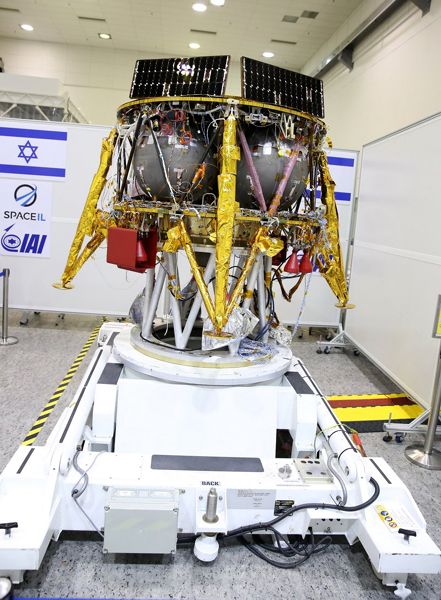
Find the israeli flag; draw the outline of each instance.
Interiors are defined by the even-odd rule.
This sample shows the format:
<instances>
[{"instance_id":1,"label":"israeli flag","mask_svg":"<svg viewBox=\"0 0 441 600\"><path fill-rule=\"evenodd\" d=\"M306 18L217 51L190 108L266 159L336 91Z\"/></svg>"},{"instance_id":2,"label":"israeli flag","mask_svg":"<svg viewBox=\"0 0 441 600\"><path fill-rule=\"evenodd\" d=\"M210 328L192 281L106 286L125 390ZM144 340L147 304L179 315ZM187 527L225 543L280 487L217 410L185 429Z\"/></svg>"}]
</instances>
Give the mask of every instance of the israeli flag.
<instances>
[{"instance_id":1,"label":"israeli flag","mask_svg":"<svg viewBox=\"0 0 441 600\"><path fill-rule=\"evenodd\" d=\"M47 178L64 178L66 174L66 156L67 132L54 129L45 130L41 129L0 126L0 173L31 176L39 176Z\"/></svg>"}]
</instances>

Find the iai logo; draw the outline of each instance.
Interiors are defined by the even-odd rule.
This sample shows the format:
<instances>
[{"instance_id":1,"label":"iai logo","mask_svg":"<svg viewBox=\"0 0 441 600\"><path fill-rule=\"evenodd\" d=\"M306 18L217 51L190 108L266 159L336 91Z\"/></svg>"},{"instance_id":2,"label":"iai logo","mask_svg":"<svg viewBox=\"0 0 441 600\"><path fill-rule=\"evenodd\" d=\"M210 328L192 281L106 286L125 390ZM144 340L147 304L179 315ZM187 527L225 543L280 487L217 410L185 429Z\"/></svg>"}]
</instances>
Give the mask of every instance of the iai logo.
<instances>
[{"instance_id":1,"label":"iai logo","mask_svg":"<svg viewBox=\"0 0 441 600\"><path fill-rule=\"evenodd\" d=\"M37 186L29 184L22 184L17 187L14 192L14 197L17 203L18 203L23 207L27 208L31 206L36 202L37 198Z\"/></svg>"},{"instance_id":2,"label":"iai logo","mask_svg":"<svg viewBox=\"0 0 441 600\"><path fill-rule=\"evenodd\" d=\"M26 233L21 237L10 231L14 228L15 223L7 228L1 238L1 247L8 252L26 254L33 254L42 255L47 239L47 235L43 234L44 235L33 233Z\"/></svg>"},{"instance_id":3,"label":"iai logo","mask_svg":"<svg viewBox=\"0 0 441 600\"><path fill-rule=\"evenodd\" d=\"M9 233L10 229L14 226L12 225L7 228L1 238L1 245L3 249L9 252L18 252L18 249L21 245L21 238L13 233Z\"/></svg>"}]
</instances>

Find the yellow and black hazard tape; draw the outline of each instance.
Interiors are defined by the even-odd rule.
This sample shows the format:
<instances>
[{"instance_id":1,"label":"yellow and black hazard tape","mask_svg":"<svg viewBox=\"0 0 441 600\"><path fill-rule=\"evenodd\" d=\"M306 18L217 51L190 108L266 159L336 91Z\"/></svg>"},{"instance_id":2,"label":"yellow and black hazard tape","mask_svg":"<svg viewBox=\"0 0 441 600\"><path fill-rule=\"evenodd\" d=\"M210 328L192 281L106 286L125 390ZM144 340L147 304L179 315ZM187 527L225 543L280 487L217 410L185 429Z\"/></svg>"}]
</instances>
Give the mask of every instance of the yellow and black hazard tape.
<instances>
[{"instance_id":1,"label":"yellow and black hazard tape","mask_svg":"<svg viewBox=\"0 0 441 600\"><path fill-rule=\"evenodd\" d=\"M97 338L101 326L97 326L91 333L88 339L75 359L69 368L66 374L49 400L30 429L23 441L22 444L28 446L33 444L44 426L49 417L55 408L57 404L88 352L90 348Z\"/></svg>"}]
</instances>

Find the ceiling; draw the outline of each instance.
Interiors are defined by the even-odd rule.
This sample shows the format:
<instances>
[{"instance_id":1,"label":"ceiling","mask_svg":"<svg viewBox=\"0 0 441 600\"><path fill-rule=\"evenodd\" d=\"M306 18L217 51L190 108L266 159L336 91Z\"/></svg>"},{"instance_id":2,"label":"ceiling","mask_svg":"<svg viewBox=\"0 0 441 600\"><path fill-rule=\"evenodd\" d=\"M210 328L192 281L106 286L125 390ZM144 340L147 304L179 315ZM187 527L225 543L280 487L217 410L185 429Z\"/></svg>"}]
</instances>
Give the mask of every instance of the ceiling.
<instances>
[{"instance_id":1,"label":"ceiling","mask_svg":"<svg viewBox=\"0 0 441 600\"><path fill-rule=\"evenodd\" d=\"M333 34L361 2L361 0L225 0L224 7L214 7L206 0L209 9L202 14L192 10L192 0L0 0L0 36L107 48L139 51L139 58L152 53L167 56L183 56L221 54L230 54L233 60L238 60L243 55L267 61L286 68L299 70ZM25 32L20 27L20 23L30 23L35 28L33 32ZM98 36L99 32L111 33L112 40L101 40ZM275 56L271 59L262 59L262 51L272 51ZM191 42L198 42L201 48L193 51L187 46ZM318 13L313 19L302 15L305 10ZM215 32L215 34L192 32L191 29ZM102 20L85 20L77 17L83 17ZM296 43L282 43L270 40L279 40Z\"/></svg>"}]
</instances>

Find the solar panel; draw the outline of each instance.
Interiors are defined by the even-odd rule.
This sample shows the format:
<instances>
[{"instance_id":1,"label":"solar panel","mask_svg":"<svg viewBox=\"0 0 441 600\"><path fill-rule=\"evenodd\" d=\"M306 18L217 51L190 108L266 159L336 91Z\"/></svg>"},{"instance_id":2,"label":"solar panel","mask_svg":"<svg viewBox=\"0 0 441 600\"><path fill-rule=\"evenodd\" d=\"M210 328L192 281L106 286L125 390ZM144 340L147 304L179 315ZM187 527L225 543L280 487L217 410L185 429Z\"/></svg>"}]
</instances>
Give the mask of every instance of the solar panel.
<instances>
[{"instance_id":1,"label":"solar panel","mask_svg":"<svg viewBox=\"0 0 441 600\"><path fill-rule=\"evenodd\" d=\"M131 87L130 98L201 95L202 96L220 96L224 93L227 77L230 56L209 56L205 57L152 59L138 60L136 63Z\"/></svg>"},{"instance_id":2,"label":"solar panel","mask_svg":"<svg viewBox=\"0 0 441 600\"><path fill-rule=\"evenodd\" d=\"M323 84L321 80L245 57L241 57L242 96L251 100L278 105L304 112L323 118L324 114Z\"/></svg>"}]
</instances>

